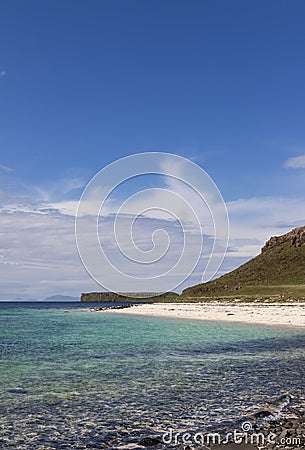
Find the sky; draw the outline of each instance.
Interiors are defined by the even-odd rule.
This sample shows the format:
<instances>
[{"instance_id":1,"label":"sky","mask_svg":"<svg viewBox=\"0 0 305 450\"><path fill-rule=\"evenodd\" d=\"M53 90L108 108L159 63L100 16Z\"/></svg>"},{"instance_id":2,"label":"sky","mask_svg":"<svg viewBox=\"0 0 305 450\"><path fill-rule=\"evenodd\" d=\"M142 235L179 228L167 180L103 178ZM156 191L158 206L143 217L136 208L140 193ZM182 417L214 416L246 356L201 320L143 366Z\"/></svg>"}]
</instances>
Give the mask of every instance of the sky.
<instances>
[{"instance_id":1,"label":"sky","mask_svg":"<svg viewBox=\"0 0 305 450\"><path fill-rule=\"evenodd\" d=\"M76 246L74 228L77 204L86 185L96 173L113 162L129 155L151 152L169 153L192 160L214 180L226 204L230 224L229 249L218 275L232 269L259 253L261 246L272 235L281 234L305 223L305 57L305 4L302 0L232 1L219 0L161 1L136 0L42 1L2 0L0 7L0 300L40 298L59 293L78 296L81 292L102 289L83 268ZM167 217L153 215L144 220L137 233L138 240L148 243L153 220L157 228L171 224ZM114 193L113 203L118 204L145 184L137 179L123 192ZM179 289L200 282L202 269L200 265ZM145 185L169 187L168 181L151 176ZM110 208L103 215L104 223L111 223L115 209ZM110 238L111 228L105 227L104 238ZM133 207L126 213L135 214Z\"/></svg>"}]
</instances>

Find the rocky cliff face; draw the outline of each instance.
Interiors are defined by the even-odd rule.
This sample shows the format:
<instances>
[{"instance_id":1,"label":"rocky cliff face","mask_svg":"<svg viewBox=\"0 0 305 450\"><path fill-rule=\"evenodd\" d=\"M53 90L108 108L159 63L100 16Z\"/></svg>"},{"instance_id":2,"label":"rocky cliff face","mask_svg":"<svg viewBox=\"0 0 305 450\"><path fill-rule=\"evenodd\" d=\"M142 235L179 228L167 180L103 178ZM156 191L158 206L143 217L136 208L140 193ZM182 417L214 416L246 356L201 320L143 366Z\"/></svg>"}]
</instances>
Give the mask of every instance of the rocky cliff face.
<instances>
[{"instance_id":1,"label":"rocky cliff face","mask_svg":"<svg viewBox=\"0 0 305 450\"><path fill-rule=\"evenodd\" d=\"M297 228L296 228L284 235L271 237L266 243L262 249L262 254L270 249L282 244L286 242L290 243L291 247L300 247L305 245L305 226Z\"/></svg>"}]
</instances>

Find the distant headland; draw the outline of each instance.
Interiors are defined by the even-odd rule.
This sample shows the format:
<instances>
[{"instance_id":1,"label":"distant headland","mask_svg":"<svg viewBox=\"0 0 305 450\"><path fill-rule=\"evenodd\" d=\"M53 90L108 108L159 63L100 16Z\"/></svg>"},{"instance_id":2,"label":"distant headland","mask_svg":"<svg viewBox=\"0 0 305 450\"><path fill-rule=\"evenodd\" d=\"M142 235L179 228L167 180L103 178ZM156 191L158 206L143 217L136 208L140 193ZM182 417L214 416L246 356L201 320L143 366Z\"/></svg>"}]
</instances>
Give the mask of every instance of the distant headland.
<instances>
[{"instance_id":1,"label":"distant headland","mask_svg":"<svg viewBox=\"0 0 305 450\"><path fill-rule=\"evenodd\" d=\"M174 292L158 293L149 292L135 293L126 293L122 294L111 292L93 292L89 293L81 293L81 302L124 302L128 301L137 302L149 302L158 301L158 302L174 300L180 295Z\"/></svg>"},{"instance_id":2,"label":"distant headland","mask_svg":"<svg viewBox=\"0 0 305 450\"><path fill-rule=\"evenodd\" d=\"M42 300L48 302L61 301L71 301L69 302L79 301L79 297L77 297L65 295L55 294L57 295L53 295L45 298Z\"/></svg>"}]
</instances>

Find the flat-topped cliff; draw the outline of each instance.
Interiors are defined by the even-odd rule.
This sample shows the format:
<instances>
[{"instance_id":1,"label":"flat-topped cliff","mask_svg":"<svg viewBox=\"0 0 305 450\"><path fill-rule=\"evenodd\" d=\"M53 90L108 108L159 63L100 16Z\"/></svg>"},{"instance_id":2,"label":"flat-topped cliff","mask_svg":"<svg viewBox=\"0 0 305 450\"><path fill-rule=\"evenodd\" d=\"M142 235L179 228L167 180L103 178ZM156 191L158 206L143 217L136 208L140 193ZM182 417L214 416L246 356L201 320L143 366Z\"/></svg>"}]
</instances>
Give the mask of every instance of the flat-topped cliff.
<instances>
[{"instance_id":1,"label":"flat-topped cliff","mask_svg":"<svg viewBox=\"0 0 305 450\"><path fill-rule=\"evenodd\" d=\"M130 301L134 302L162 301L168 301L169 299L173 299L177 298L178 294L171 292L161 294L149 292L143 293L128 293L121 295L117 293L111 292L92 292L88 293L81 293L81 302L123 302Z\"/></svg>"}]
</instances>

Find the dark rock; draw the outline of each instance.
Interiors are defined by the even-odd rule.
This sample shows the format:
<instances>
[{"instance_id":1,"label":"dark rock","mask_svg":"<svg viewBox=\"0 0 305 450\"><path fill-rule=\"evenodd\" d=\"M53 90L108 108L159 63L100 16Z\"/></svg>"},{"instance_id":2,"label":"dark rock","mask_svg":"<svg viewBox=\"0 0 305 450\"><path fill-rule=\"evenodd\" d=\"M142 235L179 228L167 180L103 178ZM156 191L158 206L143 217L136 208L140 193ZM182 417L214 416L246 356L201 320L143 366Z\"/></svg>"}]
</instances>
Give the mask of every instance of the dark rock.
<instances>
[{"instance_id":1,"label":"dark rock","mask_svg":"<svg viewBox=\"0 0 305 450\"><path fill-rule=\"evenodd\" d=\"M146 447L153 447L158 445L162 442L161 441L159 438L153 437L145 437L138 443Z\"/></svg>"},{"instance_id":2,"label":"dark rock","mask_svg":"<svg viewBox=\"0 0 305 450\"><path fill-rule=\"evenodd\" d=\"M268 418L272 416L272 413L271 412L267 410L263 410L258 412L253 415L256 419L261 419Z\"/></svg>"}]
</instances>

